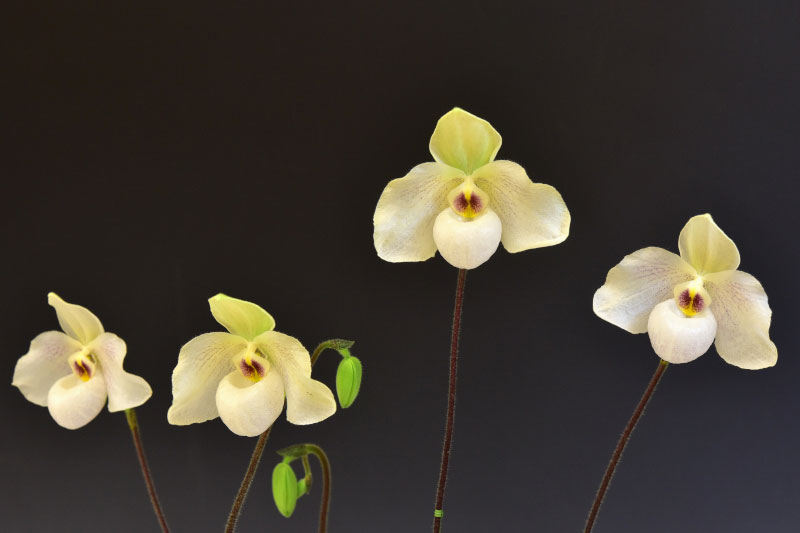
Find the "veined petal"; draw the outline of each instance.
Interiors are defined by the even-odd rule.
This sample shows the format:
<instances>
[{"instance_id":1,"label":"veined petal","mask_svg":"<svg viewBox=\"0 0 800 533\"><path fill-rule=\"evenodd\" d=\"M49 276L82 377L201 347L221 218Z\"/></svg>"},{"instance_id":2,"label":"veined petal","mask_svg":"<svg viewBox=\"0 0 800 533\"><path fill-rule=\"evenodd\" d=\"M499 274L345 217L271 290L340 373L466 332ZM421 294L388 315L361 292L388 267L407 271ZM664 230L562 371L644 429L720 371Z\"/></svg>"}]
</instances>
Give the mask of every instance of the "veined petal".
<instances>
[{"instance_id":1,"label":"veined petal","mask_svg":"<svg viewBox=\"0 0 800 533\"><path fill-rule=\"evenodd\" d=\"M460 170L438 163L424 163L413 168L405 177L393 180L385 188L378 202L374 216L374 244L380 258L390 262L424 261L435 255L436 247L433 237L433 227L436 216L448 205L447 194L464 180L464 175Z\"/></svg>"},{"instance_id":2,"label":"veined petal","mask_svg":"<svg viewBox=\"0 0 800 533\"><path fill-rule=\"evenodd\" d=\"M315 423L321 421L335 413L336 409L336 402L330 389L322 383L310 378L311 372L310 355L298 340L282 333L272 331L264 333L254 340L261 353L265 355L281 376L286 393L287 403L287 420L294 424L303 425Z\"/></svg>"},{"instance_id":3,"label":"veined petal","mask_svg":"<svg viewBox=\"0 0 800 533\"><path fill-rule=\"evenodd\" d=\"M647 331L649 315L656 305L672 297L674 287L679 284L696 278L696 273L692 267L677 255L661 248L649 247L637 251L627 256L616 266L609 271L605 283L594 295L593 304L594 311L599 317L632 333L642 333Z\"/></svg>"},{"instance_id":4,"label":"veined petal","mask_svg":"<svg viewBox=\"0 0 800 533\"><path fill-rule=\"evenodd\" d=\"M275 322L272 316L259 306L250 302L230 297L221 293L209 299L210 309L215 319L231 333L250 341L263 332L271 330L275 327Z\"/></svg>"},{"instance_id":5,"label":"veined petal","mask_svg":"<svg viewBox=\"0 0 800 533\"><path fill-rule=\"evenodd\" d=\"M777 348L768 336L771 319L771 311L765 291L756 278L742 271L729 270L704 276L704 285L712 298L711 310L715 315L718 325L716 344L717 351L725 361L735 366L746 369L760 369L776 365L777 359Z\"/></svg>"},{"instance_id":6,"label":"veined petal","mask_svg":"<svg viewBox=\"0 0 800 533\"><path fill-rule=\"evenodd\" d=\"M244 338L224 332L214 332L200 335L186 343L180 351L178 363L172 374L173 402L168 412L168 420L171 424L182 425L203 422L219 416L215 398L219 383L233 368L232 359L246 350L248 343Z\"/></svg>"},{"instance_id":7,"label":"veined petal","mask_svg":"<svg viewBox=\"0 0 800 533\"><path fill-rule=\"evenodd\" d=\"M718 227L709 214L705 214L692 217L683 228L679 237L679 248L681 257L696 269L700 275L728 270L734 270L738 267L740 260L738 249L731 239Z\"/></svg>"},{"instance_id":8,"label":"veined petal","mask_svg":"<svg viewBox=\"0 0 800 533\"><path fill-rule=\"evenodd\" d=\"M444 259L457 268L472 269L482 264L492 256L499 246L502 230L501 221L491 208L486 208L484 212L476 218L468 219L461 216L448 207L437 216L433 230L434 240L439 251Z\"/></svg>"},{"instance_id":9,"label":"veined petal","mask_svg":"<svg viewBox=\"0 0 800 533\"><path fill-rule=\"evenodd\" d=\"M439 120L430 141L430 151L436 161L461 170L468 174L488 163L493 161L501 145L501 136L487 121L459 108L454 108L443 116Z\"/></svg>"},{"instance_id":10,"label":"veined petal","mask_svg":"<svg viewBox=\"0 0 800 533\"><path fill-rule=\"evenodd\" d=\"M268 371L266 375L256 383L244 377L237 369L224 377L216 390L216 403L220 418L233 433L242 436L257 436L264 432L276 420L283 408L285 394L282 380L280 374L274 371Z\"/></svg>"},{"instance_id":11,"label":"veined petal","mask_svg":"<svg viewBox=\"0 0 800 533\"><path fill-rule=\"evenodd\" d=\"M490 196L491 206L502 220L502 242L507 251L513 253L525 250L554 245L562 242L568 237L571 218L570 214L561 196L556 189L549 185L532 182L520 165L510 161L501 160L485 165L473 174L477 186L484 190Z\"/></svg>"},{"instance_id":12,"label":"veined petal","mask_svg":"<svg viewBox=\"0 0 800 533\"><path fill-rule=\"evenodd\" d=\"M56 294L52 292L48 294L48 302L56 311L58 320L64 332L84 345L86 345L99 335L104 332L103 326L97 317L86 308L78 305L67 303Z\"/></svg>"},{"instance_id":13,"label":"veined petal","mask_svg":"<svg viewBox=\"0 0 800 533\"><path fill-rule=\"evenodd\" d=\"M77 429L85 425L98 415L106 401L106 385L101 371L97 373L86 382L73 374L63 377L54 383L48 393L47 406L52 417L58 424L67 429Z\"/></svg>"},{"instance_id":14,"label":"veined petal","mask_svg":"<svg viewBox=\"0 0 800 533\"><path fill-rule=\"evenodd\" d=\"M49 331L39 335L32 341L28 352L18 360L15 368L12 385L18 387L27 400L41 406L46 406L49 390L57 380L72 373L68 361L69 356L82 350L82 346L78 341L59 331Z\"/></svg>"},{"instance_id":15,"label":"veined petal","mask_svg":"<svg viewBox=\"0 0 800 533\"><path fill-rule=\"evenodd\" d=\"M127 350L125 342L119 337L112 333L103 333L90 344L91 353L97 358L106 384L108 397L108 409L111 413L139 406L149 399L152 394L152 390L148 383L142 378L124 371L123 362Z\"/></svg>"},{"instance_id":16,"label":"veined petal","mask_svg":"<svg viewBox=\"0 0 800 533\"><path fill-rule=\"evenodd\" d=\"M709 349L714 340L717 329L717 323L714 315L710 310L706 309L692 317L686 316L679 308L673 298L656 305L650 314L647 329L654 351L665 361L676 364L690 362L702 355Z\"/></svg>"}]
</instances>

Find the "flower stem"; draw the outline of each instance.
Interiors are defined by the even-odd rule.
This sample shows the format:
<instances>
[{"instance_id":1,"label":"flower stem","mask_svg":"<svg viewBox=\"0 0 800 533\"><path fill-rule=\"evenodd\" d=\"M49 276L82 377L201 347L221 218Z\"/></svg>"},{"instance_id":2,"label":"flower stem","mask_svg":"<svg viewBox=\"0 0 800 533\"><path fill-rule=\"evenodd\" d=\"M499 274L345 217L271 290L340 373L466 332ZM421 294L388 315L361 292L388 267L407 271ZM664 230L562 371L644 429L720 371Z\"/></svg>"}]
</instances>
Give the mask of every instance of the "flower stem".
<instances>
[{"instance_id":1,"label":"flower stem","mask_svg":"<svg viewBox=\"0 0 800 533\"><path fill-rule=\"evenodd\" d=\"M457 361L460 333L460 328L466 273L466 269L459 269L454 306L451 340L450 365L447 414L440 472L434 511L433 532L437 533L440 531L443 514L443 507L454 425L456 391Z\"/></svg>"},{"instance_id":2,"label":"flower stem","mask_svg":"<svg viewBox=\"0 0 800 533\"><path fill-rule=\"evenodd\" d=\"M662 376L668 365L667 361L661 360L644 393L634 411L619 440L610 460L591 509L585 528L584 533L590 533L595 523L600 508L622 454L632 433L636 426L652 396Z\"/></svg>"},{"instance_id":3,"label":"flower stem","mask_svg":"<svg viewBox=\"0 0 800 533\"><path fill-rule=\"evenodd\" d=\"M163 532L168 533L169 529L158 499L143 447L138 420L135 410L132 408L124 410L126 417L137 453L139 462L148 491L152 506Z\"/></svg>"},{"instance_id":4,"label":"flower stem","mask_svg":"<svg viewBox=\"0 0 800 533\"><path fill-rule=\"evenodd\" d=\"M255 447L249 464L235 499L226 524L225 533L234 533L240 512L259 464L265 446L272 428L271 425L265 432L260 435Z\"/></svg>"},{"instance_id":5,"label":"flower stem","mask_svg":"<svg viewBox=\"0 0 800 533\"><path fill-rule=\"evenodd\" d=\"M349 355L349 349L355 342L343 339L331 339L322 342L315 348L310 357L312 367L314 366L323 351L327 349L331 349L335 350L341 354L345 354Z\"/></svg>"},{"instance_id":6,"label":"flower stem","mask_svg":"<svg viewBox=\"0 0 800 533\"><path fill-rule=\"evenodd\" d=\"M313 454L319 460L322 471L323 478L322 487L322 498L320 508L319 533L327 533L328 514L330 505L331 483L331 471L330 462L325 452L319 446L312 444L306 444L309 453Z\"/></svg>"}]
</instances>

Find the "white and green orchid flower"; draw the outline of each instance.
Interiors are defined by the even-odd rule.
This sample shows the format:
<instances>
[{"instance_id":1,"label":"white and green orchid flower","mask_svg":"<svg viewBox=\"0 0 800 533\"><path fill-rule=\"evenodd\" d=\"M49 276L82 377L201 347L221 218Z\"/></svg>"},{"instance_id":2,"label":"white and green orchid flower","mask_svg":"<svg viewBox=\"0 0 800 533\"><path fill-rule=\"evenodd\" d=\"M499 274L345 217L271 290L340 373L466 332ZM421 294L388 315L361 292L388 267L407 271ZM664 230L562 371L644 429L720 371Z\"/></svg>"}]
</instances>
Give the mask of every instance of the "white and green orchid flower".
<instances>
[{"instance_id":1,"label":"white and green orchid flower","mask_svg":"<svg viewBox=\"0 0 800 533\"><path fill-rule=\"evenodd\" d=\"M21 357L16 364L12 385L18 387L27 400L38 405L48 407L50 414L59 425L68 429L76 429L85 425L97 416L108 399L108 411L115 412L136 407L144 403L152 394L151 388L143 378L123 371L123 361L127 349L124 341L115 334L105 332L99 319L86 308L66 302L52 292L48 297L48 304L55 308L58 320L63 331L48 331L37 336L31 343L28 353Z\"/></svg>"},{"instance_id":2,"label":"white and green orchid flower","mask_svg":"<svg viewBox=\"0 0 800 533\"><path fill-rule=\"evenodd\" d=\"M569 232L570 214L558 191L551 186L532 182L522 167L514 162L494 159L501 145L501 137L489 123L459 108L455 108L440 118L430 141L430 151L436 161L417 165L404 177L389 182L379 200L374 216L374 244L379 256L389 262L423 261L433 257L438 249L444 259L457 268L472 269L487 261L495 252L501 242L510 253L558 244L565 240Z\"/></svg>"},{"instance_id":3,"label":"white and green orchid flower","mask_svg":"<svg viewBox=\"0 0 800 533\"><path fill-rule=\"evenodd\" d=\"M706 352L715 341L718 353L727 362L743 369L761 369L777 363L777 349L769 337L771 313L765 291L754 276L738 270L740 258L736 245L715 223L708 213L691 218L680 233L679 242L680 256L660 248L650 247L636 251L610 270L605 283L595 294L593 304L594 312L603 319L632 333L648 332L654 350L664 360L671 363L684 363L694 360Z\"/></svg>"},{"instance_id":4,"label":"white and green orchid flower","mask_svg":"<svg viewBox=\"0 0 800 533\"><path fill-rule=\"evenodd\" d=\"M322 421L336 412L336 403L330 389L321 382L311 379L310 355L297 339L273 330L275 322L267 312L256 304L219 294L209 299L212 316L230 332L215 332L199 335L183 346L172 378L173 388L173 402L168 412L168 419L171 424L185 425L207 421L219 416L233 433L243 436L256 436L264 432L278 417L286 400L288 421L294 424L305 425Z\"/></svg>"}]
</instances>

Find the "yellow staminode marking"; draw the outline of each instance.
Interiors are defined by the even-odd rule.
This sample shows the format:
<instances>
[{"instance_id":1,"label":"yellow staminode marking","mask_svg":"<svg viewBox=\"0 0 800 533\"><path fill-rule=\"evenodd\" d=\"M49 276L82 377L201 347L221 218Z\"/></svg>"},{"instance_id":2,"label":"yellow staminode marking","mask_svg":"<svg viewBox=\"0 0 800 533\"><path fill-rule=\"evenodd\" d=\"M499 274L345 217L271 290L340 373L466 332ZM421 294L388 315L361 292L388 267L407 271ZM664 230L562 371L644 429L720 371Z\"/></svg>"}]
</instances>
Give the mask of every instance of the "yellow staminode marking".
<instances>
[{"instance_id":1,"label":"yellow staminode marking","mask_svg":"<svg viewBox=\"0 0 800 533\"><path fill-rule=\"evenodd\" d=\"M698 292L693 288L689 288L684 291L679 298L678 303L679 307L684 314L689 317L694 316L698 313L697 306L698 301L697 300Z\"/></svg>"},{"instance_id":2,"label":"yellow staminode marking","mask_svg":"<svg viewBox=\"0 0 800 533\"><path fill-rule=\"evenodd\" d=\"M474 218L484 211L488 203L488 196L475 185L471 178L467 178L465 182L450 193L448 200L453 210L461 216L467 218Z\"/></svg>"},{"instance_id":3,"label":"yellow staminode marking","mask_svg":"<svg viewBox=\"0 0 800 533\"><path fill-rule=\"evenodd\" d=\"M678 307L688 317L693 317L700 313L710 305L711 301L710 296L703 286L702 278L698 278L689 282L677 286L674 291L674 297Z\"/></svg>"},{"instance_id":4,"label":"yellow staminode marking","mask_svg":"<svg viewBox=\"0 0 800 533\"><path fill-rule=\"evenodd\" d=\"M238 359L235 363L242 375L254 382L260 381L266 374L269 367L268 361L263 357L257 353L255 345L250 342L244 356Z\"/></svg>"},{"instance_id":5,"label":"yellow staminode marking","mask_svg":"<svg viewBox=\"0 0 800 533\"><path fill-rule=\"evenodd\" d=\"M248 377L251 381L256 382L260 381L262 378L259 372L264 370L262 369L260 370L253 362L251 355L249 353L245 356L244 361L245 365L251 370L247 373L246 377Z\"/></svg>"},{"instance_id":6,"label":"yellow staminode marking","mask_svg":"<svg viewBox=\"0 0 800 533\"><path fill-rule=\"evenodd\" d=\"M83 351L70 356L69 361L70 367L75 375L85 382L89 381L95 375L95 366L94 359L91 354L90 354L85 351Z\"/></svg>"}]
</instances>

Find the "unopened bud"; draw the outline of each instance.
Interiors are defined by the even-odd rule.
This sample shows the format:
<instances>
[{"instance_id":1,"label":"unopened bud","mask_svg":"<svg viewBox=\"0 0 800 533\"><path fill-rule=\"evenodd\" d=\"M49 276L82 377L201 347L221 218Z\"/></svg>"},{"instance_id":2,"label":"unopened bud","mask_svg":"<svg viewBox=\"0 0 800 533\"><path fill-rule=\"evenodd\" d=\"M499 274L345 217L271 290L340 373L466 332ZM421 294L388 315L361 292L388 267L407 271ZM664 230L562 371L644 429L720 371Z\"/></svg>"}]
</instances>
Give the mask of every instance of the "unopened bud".
<instances>
[{"instance_id":1,"label":"unopened bud","mask_svg":"<svg viewBox=\"0 0 800 533\"><path fill-rule=\"evenodd\" d=\"M287 518L291 516L295 508L299 490L298 481L293 469L289 464L285 462L278 463L273 471L272 480L272 488L274 501L280 513Z\"/></svg>"},{"instance_id":2,"label":"unopened bud","mask_svg":"<svg viewBox=\"0 0 800 533\"><path fill-rule=\"evenodd\" d=\"M339 402L342 408L347 408L351 406L355 400L360 389L362 374L362 365L359 359L353 356L349 356L343 358L338 367L336 378L336 386Z\"/></svg>"}]
</instances>

